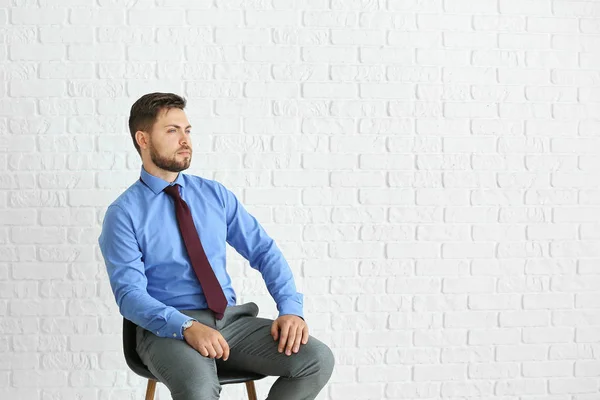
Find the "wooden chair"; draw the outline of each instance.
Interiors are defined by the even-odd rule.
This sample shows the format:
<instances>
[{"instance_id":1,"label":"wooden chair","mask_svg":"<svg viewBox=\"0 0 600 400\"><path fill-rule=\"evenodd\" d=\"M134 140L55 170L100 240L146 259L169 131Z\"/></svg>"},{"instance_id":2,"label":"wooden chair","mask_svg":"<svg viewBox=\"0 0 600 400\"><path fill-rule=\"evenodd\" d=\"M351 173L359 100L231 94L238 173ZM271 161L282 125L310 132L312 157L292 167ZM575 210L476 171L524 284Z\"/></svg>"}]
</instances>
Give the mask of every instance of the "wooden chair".
<instances>
[{"instance_id":1,"label":"wooden chair","mask_svg":"<svg viewBox=\"0 0 600 400\"><path fill-rule=\"evenodd\" d=\"M148 383L145 400L154 400L156 384L158 380L147 368L140 358L136 350L136 325L123 317L123 349L126 362L130 369L138 375L148 379ZM264 378L263 375L248 373L224 373L222 374L218 372L219 381L221 385L240 383L245 383L249 400L257 400L254 381Z\"/></svg>"}]
</instances>

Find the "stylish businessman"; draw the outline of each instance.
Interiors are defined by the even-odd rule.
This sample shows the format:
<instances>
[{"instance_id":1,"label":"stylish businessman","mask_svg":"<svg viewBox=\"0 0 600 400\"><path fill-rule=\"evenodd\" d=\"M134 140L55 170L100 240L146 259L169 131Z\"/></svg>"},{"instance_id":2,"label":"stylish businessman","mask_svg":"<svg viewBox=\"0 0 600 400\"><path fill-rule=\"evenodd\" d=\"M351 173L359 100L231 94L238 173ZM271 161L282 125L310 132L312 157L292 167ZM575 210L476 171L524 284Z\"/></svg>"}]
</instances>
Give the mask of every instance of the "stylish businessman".
<instances>
[{"instance_id":1,"label":"stylish businessman","mask_svg":"<svg viewBox=\"0 0 600 400\"><path fill-rule=\"evenodd\" d=\"M268 400L289 400L314 399L330 378L334 364L332 352L325 344L310 336L303 315L303 296L297 292L291 271L280 250L254 217L248 213L235 195L219 182L183 173L190 165L193 153L191 127L184 111L186 99L172 93L151 93L143 96L132 105L129 120L129 127L134 145L142 160L141 176L107 208L99 241L113 292L122 315L137 325L137 352L150 371L169 388L174 400L218 399L221 389L217 377L217 370L241 370L279 377L270 390ZM269 292L277 304L279 315L275 321L258 317L258 308L254 302L236 305L236 296L226 269L226 244L231 245L261 273Z\"/></svg>"}]
</instances>

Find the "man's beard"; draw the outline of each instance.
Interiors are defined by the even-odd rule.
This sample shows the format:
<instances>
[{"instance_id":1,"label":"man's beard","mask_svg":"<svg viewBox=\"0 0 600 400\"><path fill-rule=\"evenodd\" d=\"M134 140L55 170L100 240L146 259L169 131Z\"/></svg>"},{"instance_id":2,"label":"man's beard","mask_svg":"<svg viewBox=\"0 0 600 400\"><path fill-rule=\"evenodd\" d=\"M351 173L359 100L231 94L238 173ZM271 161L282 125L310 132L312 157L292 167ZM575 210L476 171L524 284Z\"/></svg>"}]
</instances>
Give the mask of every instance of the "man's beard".
<instances>
[{"instance_id":1,"label":"man's beard","mask_svg":"<svg viewBox=\"0 0 600 400\"><path fill-rule=\"evenodd\" d=\"M150 155L152 162L158 167L164 170L177 173L187 169L190 165L192 156L191 149L187 149L190 153L189 158L184 158L183 161L179 161L173 156L172 158L168 158L161 155L157 152L151 141L150 141L149 145Z\"/></svg>"}]
</instances>

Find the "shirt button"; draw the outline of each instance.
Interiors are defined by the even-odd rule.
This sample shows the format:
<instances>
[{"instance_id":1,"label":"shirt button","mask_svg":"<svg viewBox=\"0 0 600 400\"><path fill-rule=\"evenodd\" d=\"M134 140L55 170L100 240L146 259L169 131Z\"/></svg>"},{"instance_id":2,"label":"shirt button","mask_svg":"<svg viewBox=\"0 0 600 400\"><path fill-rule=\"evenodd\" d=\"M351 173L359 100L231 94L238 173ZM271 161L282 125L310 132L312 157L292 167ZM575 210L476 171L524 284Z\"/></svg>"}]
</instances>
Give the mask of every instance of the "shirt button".
<instances>
[{"instance_id":1,"label":"shirt button","mask_svg":"<svg viewBox=\"0 0 600 400\"><path fill-rule=\"evenodd\" d=\"M177 334L175 333L173 333L173 337L177 337Z\"/></svg>"},{"instance_id":2,"label":"shirt button","mask_svg":"<svg viewBox=\"0 0 600 400\"><path fill-rule=\"evenodd\" d=\"M160 334L158 330L156 333L158 336Z\"/></svg>"}]
</instances>

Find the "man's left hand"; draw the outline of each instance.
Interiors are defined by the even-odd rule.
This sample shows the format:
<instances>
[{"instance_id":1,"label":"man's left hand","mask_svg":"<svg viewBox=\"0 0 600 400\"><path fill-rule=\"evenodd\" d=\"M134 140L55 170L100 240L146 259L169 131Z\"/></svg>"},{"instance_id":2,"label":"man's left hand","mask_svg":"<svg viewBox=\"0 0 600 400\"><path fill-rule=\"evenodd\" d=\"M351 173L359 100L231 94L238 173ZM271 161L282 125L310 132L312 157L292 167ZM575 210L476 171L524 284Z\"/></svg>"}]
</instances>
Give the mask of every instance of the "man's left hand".
<instances>
[{"instance_id":1,"label":"man's left hand","mask_svg":"<svg viewBox=\"0 0 600 400\"><path fill-rule=\"evenodd\" d=\"M279 340L278 350L281 354L285 348L285 354L289 356L293 353L298 353L301 344L306 344L309 336L307 325L303 319L295 315L283 315L274 321L271 328L271 334L275 340Z\"/></svg>"}]
</instances>

